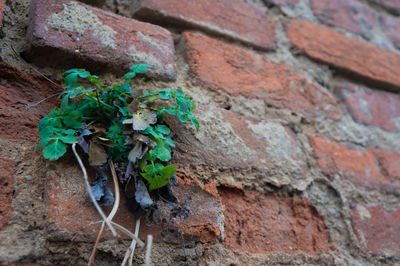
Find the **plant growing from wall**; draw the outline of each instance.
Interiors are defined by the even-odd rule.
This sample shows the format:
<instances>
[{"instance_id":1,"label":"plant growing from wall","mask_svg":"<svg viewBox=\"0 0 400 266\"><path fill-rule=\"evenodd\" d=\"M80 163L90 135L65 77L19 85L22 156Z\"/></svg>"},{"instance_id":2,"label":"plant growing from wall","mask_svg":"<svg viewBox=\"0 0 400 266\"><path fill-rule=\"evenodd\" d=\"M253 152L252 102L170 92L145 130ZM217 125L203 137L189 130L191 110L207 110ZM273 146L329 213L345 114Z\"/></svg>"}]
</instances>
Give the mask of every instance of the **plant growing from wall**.
<instances>
[{"instance_id":1,"label":"plant growing from wall","mask_svg":"<svg viewBox=\"0 0 400 266\"><path fill-rule=\"evenodd\" d=\"M142 92L133 90L131 79L140 74L146 73L150 65L142 64L130 66L130 71L124 75L122 83L105 86L96 75L93 75L84 69L71 69L63 73L66 89L61 95L61 104L42 119L39 125L39 134L41 138L39 145L45 159L56 160L66 153L68 145L72 145L73 151L82 169L89 197L104 220L93 250L89 265L93 260L94 254L105 225L116 235L115 228L119 229L133 238L132 244L125 257L123 265L130 255L131 260L136 243L143 244L137 237L141 217L152 212L159 198L171 201L176 201L170 188L170 180L175 178L176 167L170 164L172 157L172 150L175 146L173 139L174 134L165 122L165 115L176 116L179 121L183 123L190 121L198 131L199 123L193 115L195 108L194 102L179 89L162 89ZM124 187L124 191L132 191L127 187L133 187L134 192L126 193L131 209L138 218L135 235L112 221L119 204L119 182ZM95 168L98 174L94 183L90 185L84 164L81 159L82 153L86 155L89 165ZM107 174L109 169L112 173L115 190L115 199L107 183ZM113 209L107 218L104 214L100 206L114 205ZM76 149L76 144L82 149L81 156ZM114 163L118 164L118 175L115 170Z\"/></svg>"}]
</instances>

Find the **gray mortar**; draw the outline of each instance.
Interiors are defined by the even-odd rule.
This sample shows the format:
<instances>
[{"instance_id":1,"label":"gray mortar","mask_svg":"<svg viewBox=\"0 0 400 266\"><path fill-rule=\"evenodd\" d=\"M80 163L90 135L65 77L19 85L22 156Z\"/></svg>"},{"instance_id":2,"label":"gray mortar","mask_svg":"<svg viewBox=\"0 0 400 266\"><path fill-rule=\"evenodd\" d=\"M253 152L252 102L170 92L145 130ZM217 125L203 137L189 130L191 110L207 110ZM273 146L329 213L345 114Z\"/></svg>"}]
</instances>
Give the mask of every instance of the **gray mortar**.
<instances>
[{"instance_id":1,"label":"gray mortar","mask_svg":"<svg viewBox=\"0 0 400 266\"><path fill-rule=\"evenodd\" d=\"M60 30L66 30L70 31L75 32L81 35L85 34L88 30L92 31L93 36L98 38L102 46L111 48L115 50L115 38L116 32L112 28L108 26L103 24L101 20L90 10L81 5L76 2L70 2L66 4L63 4L64 8L62 12L53 14L47 18L48 25L55 29Z\"/></svg>"}]
</instances>

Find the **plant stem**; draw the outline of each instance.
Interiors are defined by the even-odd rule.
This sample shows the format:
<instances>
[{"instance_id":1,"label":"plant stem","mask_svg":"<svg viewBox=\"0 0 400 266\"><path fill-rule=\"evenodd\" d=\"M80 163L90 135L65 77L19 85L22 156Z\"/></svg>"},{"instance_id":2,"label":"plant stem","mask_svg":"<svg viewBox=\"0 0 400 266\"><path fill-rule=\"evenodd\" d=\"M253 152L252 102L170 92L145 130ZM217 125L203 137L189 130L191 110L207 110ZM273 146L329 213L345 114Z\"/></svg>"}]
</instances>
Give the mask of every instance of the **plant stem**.
<instances>
[{"instance_id":1,"label":"plant stem","mask_svg":"<svg viewBox=\"0 0 400 266\"><path fill-rule=\"evenodd\" d=\"M115 199L113 207L111 211L106 220L110 221L111 222L116 213L118 209L120 200L119 185L117 177L114 166L112 160L110 160L109 163L109 167L110 167L113 178L114 187L115 193ZM97 248L98 245L101 237L103 233L104 229L105 222L103 221L94 246L88 263L88 266L90 266L93 262Z\"/></svg>"},{"instance_id":2,"label":"plant stem","mask_svg":"<svg viewBox=\"0 0 400 266\"><path fill-rule=\"evenodd\" d=\"M81 168L83 174L87 192L88 192L89 196L92 201L98 212L109 228L114 236L116 236L116 232L114 228L106 217L100 206L98 204L91 190L87 175L86 169L81 159L76 150L76 143L73 143L72 145L72 149Z\"/></svg>"},{"instance_id":3,"label":"plant stem","mask_svg":"<svg viewBox=\"0 0 400 266\"><path fill-rule=\"evenodd\" d=\"M150 260L152 244L152 239L153 241L152 235L148 235L147 238L147 245L145 259L145 265L148 266L150 265Z\"/></svg>"},{"instance_id":4,"label":"plant stem","mask_svg":"<svg viewBox=\"0 0 400 266\"><path fill-rule=\"evenodd\" d=\"M128 259L130 255L133 257L132 253L133 254L135 249L136 243L136 239L133 239L130 246L126 252L125 256L121 265L121 266L125 266ZM136 220L135 235L136 238L138 238L140 225L140 218Z\"/></svg>"}]
</instances>

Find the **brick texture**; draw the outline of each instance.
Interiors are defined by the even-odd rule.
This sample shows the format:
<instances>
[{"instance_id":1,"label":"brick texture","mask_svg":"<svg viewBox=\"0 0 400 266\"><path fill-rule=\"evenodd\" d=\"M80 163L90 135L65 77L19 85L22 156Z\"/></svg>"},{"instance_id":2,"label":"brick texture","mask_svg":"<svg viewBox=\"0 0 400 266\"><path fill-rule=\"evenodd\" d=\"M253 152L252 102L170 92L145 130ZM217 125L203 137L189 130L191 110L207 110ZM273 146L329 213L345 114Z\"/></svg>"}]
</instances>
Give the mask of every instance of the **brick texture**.
<instances>
[{"instance_id":1,"label":"brick texture","mask_svg":"<svg viewBox=\"0 0 400 266\"><path fill-rule=\"evenodd\" d=\"M55 171L48 171L47 180L48 215L47 217L49 226L48 235L49 240L71 239L72 234L77 241L92 241L96 238L99 228L99 224L91 224L101 219L94 207L92 203L87 200L87 196L80 171L77 167L67 167L59 165L59 169ZM176 228L180 228L183 237L192 240L204 242L215 241L220 235L220 231L218 221L219 204L217 198L201 188L201 186L190 178L184 175L180 174L178 179L181 185L174 187L174 194L180 200L180 204L185 204L193 214L186 219L177 217L174 224ZM146 238L146 234L152 234L157 242L163 239L181 241L178 235L168 233L169 227L160 222L149 227L144 219L140 231L140 237ZM136 220L132 212L128 209L126 199L122 193L119 210L113 220L128 229L134 231ZM112 206L102 208L107 213L111 211ZM104 238L112 238L111 234L108 230ZM122 238L128 238L124 235L121 235ZM111 185L112 192L114 190ZM162 217L167 219L170 217Z\"/></svg>"},{"instance_id":2,"label":"brick texture","mask_svg":"<svg viewBox=\"0 0 400 266\"><path fill-rule=\"evenodd\" d=\"M389 93L390 92L375 91L352 84L342 84L335 89L339 97L344 101L347 108L352 117L356 120L367 125L377 126L388 131L394 132L399 130L395 124L400 122L400 98L397 94Z\"/></svg>"},{"instance_id":3,"label":"brick texture","mask_svg":"<svg viewBox=\"0 0 400 266\"><path fill-rule=\"evenodd\" d=\"M398 14L400 14L400 2L397 0L371 0L371 1L376 3L382 6L383 7L388 9Z\"/></svg>"},{"instance_id":4,"label":"brick texture","mask_svg":"<svg viewBox=\"0 0 400 266\"><path fill-rule=\"evenodd\" d=\"M394 46L400 49L400 18L396 17L391 17L383 15L379 16L379 18L381 25L381 26L384 32L389 38L392 42Z\"/></svg>"},{"instance_id":5,"label":"brick texture","mask_svg":"<svg viewBox=\"0 0 400 266\"><path fill-rule=\"evenodd\" d=\"M264 100L268 104L278 108L286 108L308 116L315 116L318 111L323 111L327 117L336 120L340 118L341 113L335 99L328 91L315 84L308 82L305 77L284 64L276 64L267 60L261 55L229 45L223 43L198 34L188 33L184 33L185 41L185 56L188 62L193 76L205 87L211 90L219 92L220 91L233 96L241 95L250 98L256 98Z\"/></svg>"},{"instance_id":6,"label":"brick texture","mask_svg":"<svg viewBox=\"0 0 400 266\"><path fill-rule=\"evenodd\" d=\"M0 231L3 230L8 223L10 218L11 210L11 203L13 198L14 182L14 162L10 160L4 159L0 159Z\"/></svg>"},{"instance_id":7,"label":"brick texture","mask_svg":"<svg viewBox=\"0 0 400 266\"><path fill-rule=\"evenodd\" d=\"M28 29L28 37L29 47L27 51L27 56L39 64L48 64L66 65L75 67L81 64L95 71L99 71L104 67L109 67L120 73L126 71L128 67L136 63L146 63L153 66L149 76L166 80L174 80L176 75L175 62L175 52L172 38L170 32L160 27L130 19L100 10L77 2L64 0L60 1L44 0L34 0L31 6L31 15L32 19ZM52 59L55 61L48 61L49 54L53 54Z\"/></svg>"},{"instance_id":8,"label":"brick texture","mask_svg":"<svg viewBox=\"0 0 400 266\"><path fill-rule=\"evenodd\" d=\"M375 25L375 21L374 14L370 8L366 5L359 2L355 0L311 0L310 3L312 10L314 14L322 23L344 29L359 35L367 36L366 33L372 29Z\"/></svg>"},{"instance_id":9,"label":"brick texture","mask_svg":"<svg viewBox=\"0 0 400 266\"><path fill-rule=\"evenodd\" d=\"M382 50L376 47L366 43L346 36L333 30L312 23L304 20L291 20L286 24L287 34L289 39L294 46L311 58L328 64L341 70L355 74L359 77L362 77L364 81L369 80L371 84L375 83L385 87L387 89L394 89L398 90L400 86L400 54Z\"/></svg>"},{"instance_id":10,"label":"brick texture","mask_svg":"<svg viewBox=\"0 0 400 266\"><path fill-rule=\"evenodd\" d=\"M2 28L3 22L3 14L5 10L5 0L0 0L0 29Z\"/></svg>"},{"instance_id":11,"label":"brick texture","mask_svg":"<svg viewBox=\"0 0 400 266\"><path fill-rule=\"evenodd\" d=\"M253 253L262 253L266 254L277 253L302 253L313 254L331 250L329 242L329 237L324 220L307 199L301 199L294 197L280 197L264 195L257 192L243 191L224 187L219 190L225 210L225 244L228 248L238 251Z\"/></svg>"},{"instance_id":12,"label":"brick texture","mask_svg":"<svg viewBox=\"0 0 400 266\"><path fill-rule=\"evenodd\" d=\"M381 205L373 204L369 205L357 205L351 212L353 228L361 243L366 247L368 251L374 254L396 255L400 255L400 242L398 241L400 238L400 208L393 211L386 211Z\"/></svg>"},{"instance_id":13,"label":"brick texture","mask_svg":"<svg viewBox=\"0 0 400 266\"><path fill-rule=\"evenodd\" d=\"M225 36L232 39L241 41L261 49L274 49L276 45L275 29L275 25L267 16L265 10L255 5L248 1L238 0L225 1L223 0L207 0L203 1L189 0L166 0L162 1L152 0L138 0L134 5L134 11L135 17L154 22L159 22L162 17L162 23L170 23L188 27L197 28L207 32Z\"/></svg>"},{"instance_id":14,"label":"brick texture","mask_svg":"<svg viewBox=\"0 0 400 266\"><path fill-rule=\"evenodd\" d=\"M321 135L309 136L309 140L314 151L315 156L318 163L324 173L330 175L340 174L355 184L363 186L367 188L381 190L389 192L400 193L400 179L396 177L397 172L399 169L393 165L395 158L399 156L399 154L391 158L389 153L377 150L367 150L351 148L333 141ZM380 161L384 167L386 167L394 175L388 175L382 172L380 168ZM374 154L380 154L379 158Z\"/></svg>"},{"instance_id":15,"label":"brick texture","mask_svg":"<svg viewBox=\"0 0 400 266\"><path fill-rule=\"evenodd\" d=\"M384 173L394 181L400 182L400 153L385 151L374 149L376 150L373 150L378 160L383 172Z\"/></svg>"},{"instance_id":16,"label":"brick texture","mask_svg":"<svg viewBox=\"0 0 400 266\"><path fill-rule=\"evenodd\" d=\"M290 183L289 178L300 180L304 179L308 170L304 156L296 140L296 137L292 130L278 123L263 121L248 117L220 108L205 106L198 106L197 109L199 114L200 130L193 136L187 134L183 137L178 134L176 138L177 148L174 154L174 163L183 164L208 165L216 168L251 169L263 172L270 171L279 172L279 182L286 184ZM171 119L168 123L174 132L185 132L182 125Z\"/></svg>"},{"instance_id":17,"label":"brick texture","mask_svg":"<svg viewBox=\"0 0 400 266\"><path fill-rule=\"evenodd\" d=\"M30 143L38 141L38 125L41 118L45 115L47 115L57 102L57 97L43 102L38 106L26 109L25 105L35 103L61 90L54 85L40 77L23 72L2 63L0 63L0 89L2 92L0 95L0 125L0 138L18 142L28 142Z\"/></svg>"}]
</instances>

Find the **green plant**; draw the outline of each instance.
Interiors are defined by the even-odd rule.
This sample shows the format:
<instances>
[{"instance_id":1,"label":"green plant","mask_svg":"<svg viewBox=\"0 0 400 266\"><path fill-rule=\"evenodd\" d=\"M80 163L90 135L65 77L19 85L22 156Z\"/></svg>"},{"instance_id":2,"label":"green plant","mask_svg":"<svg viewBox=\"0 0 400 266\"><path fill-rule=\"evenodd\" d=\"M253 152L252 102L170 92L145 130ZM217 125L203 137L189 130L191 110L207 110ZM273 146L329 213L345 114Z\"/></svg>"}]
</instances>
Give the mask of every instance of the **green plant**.
<instances>
[{"instance_id":1,"label":"green plant","mask_svg":"<svg viewBox=\"0 0 400 266\"><path fill-rule=\"evenodd\" d=\"M116 233L115 228L132 238L132 243L125 255L122 265L126 264L129 258L132 265L133 254L136 244L143 246L144 244L138 237L141 216L157 211L157 200L162 199L171 203L176 201L170 188L169 180L176 175L176 167L169 164L175 144L172 138L174 134L165 122L165 115L174 115L183 123L189 120L198 131L199 123L193 115L195 108L194 102L179 89L164 89L142 92L134 90L131 81L136 75L146 73L150 65L142 64L130 66L130 71L124 75L122 83L106 86L100 81L98 76L91 74L84 69L71 69L63 73L66 89L61 95L61 105L55 108L39 122L39 131L40 141L38 147L43 150L43 157L50 160L57 160L66 153L68 145L72 143L72 149L81 168L89 198L93 203L103 220L98 236L90 257L88 265L93 262L97 246L106 224L115 237ZM119 182L121 182L128 200L133 201L131 209L137 217L135 235L120 225L111 221L118 210L120 199ZM77 143L87 155L89 164L97 170L97 180L90 186L86 169L76 148ZM115 191L115 199L107 184L107 169L111 170ZM113 205L112 212L106 217L99 205ZM146 256L148 262L151 246L151 236L148 236L148 242ZM125 173L119 172L118 177L113 162L119 163L118 169L125 168ZM134 191L131 195L127 188L133 180ZM83 82L78 86L78 80ZM168 185L169 189L163 189Z\"/></svg>"},{"instance_id":2,"label":"green plant","mask_svg":"<svg viewBox=\"0 0 400 266\"><path fill-rule=\"evenodd\" d=\"M99 166L106 164L108 159L118 162L130 163L139 167L140 175L147 181L149 192L167 185L169 179L175 175L176 169L173 165L168 164L171 159L171 148L175 147L171 134L171 130L165 122L165 115L174 115L182 122L191 121L198 131L199 123L193 115L195 108L194 102L179 89L165 89L146 91L142 94L135 93L130 80L138 74L144 73L152 66L144 64L138 64L130 67L130 71L123 76L124 83L106 86L100 81L98 76L94 75L83 69L71 69L64 72L66 89L63 93L60 106L55 108L46 116L42 119L39 125L39 135L41 139L38 147L43 150L43 156L50 160L56 160L66 153L68 144L79 143L83 150L88 153L90 165ZM78 78L86 82L78 86Z\"/></svg>"}]
</instances>

